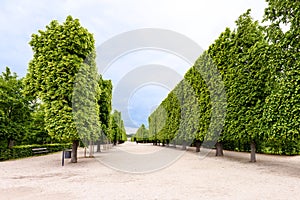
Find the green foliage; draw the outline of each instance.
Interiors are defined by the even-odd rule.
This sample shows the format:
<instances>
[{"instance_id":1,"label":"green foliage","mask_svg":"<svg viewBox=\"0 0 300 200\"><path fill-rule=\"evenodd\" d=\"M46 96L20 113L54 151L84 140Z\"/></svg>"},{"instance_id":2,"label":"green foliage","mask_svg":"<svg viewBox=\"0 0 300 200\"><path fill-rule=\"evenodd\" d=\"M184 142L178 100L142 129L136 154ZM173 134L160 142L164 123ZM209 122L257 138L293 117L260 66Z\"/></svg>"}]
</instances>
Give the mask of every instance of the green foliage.
<instances>
[{"instance_id":1,"label":"green foliage","mask_svg":"<svg viewBox=\"0 0 300 200\"><path fill-rule=\"evenodd\" d=\"M300 29L300 1L284 0L282 1L268 0L268 6L265 10L265 16L264 20L271 24L266 28L268 39L271 45L270 52L272 62L269 63L269 67L271 72L272 88L271 94L266 100L266 108L264 113L264 117L269 135L269 141L272 148L276 151L288 154L292 154L298 151L299 153L300 145L300 106L300 76L299 69L300 63L299 59L300 55L300 45L299 41ZM286 30L282 30L283 25L286 25Z\"/></svg>"},{"instance_id":2,"label":"green foliage","mask_svg":"<svg viewBox=\"0 0 300 200\"><path fill-rule=\"evenodd\" d=\"M76 80L74 85L73 94L72 107L73 117L78 133L80 139L84 141L98 140L100 136L101 132L101 128L99 116L99 106L98 102L101 93L99 85L97 80L99 79L97 73L96 69L95 64L90 65L86 64L82 64L80 69L76 76ZM95 60L92 57L91 60Z\"/></svg>"},{"instance_id":3,"label":"green foliage","mask_svg":"<svg viewBox=\"0 0 300 200\"><path fill-rule=\"evenodd\" d=\"M43 145L25 145L15 146L10 149L1 149L0 147L0 161L3 161L13 159L28 157L32 156L41 155L39 154L33 154L32 149L46 147L48 151L48 153L51 153L61 151L64 149L70 148L71 146L71 144L47 144Z\"/></svg>"},{"instance_id":4,"label":"green foliage","mask_svg":"<svg viewBox=\"0 0 300 200\"><path fill-rule=\"evenodd\" d=\"M146 128L144 124L141 125L141 126L137 131L134 137L135 137L137 142L144 142L148 141L149 137L149 132Z\"/></svg>"},{"instance_id":5,"label":"green foliage","mask_svg":"<svg viewBox=\"0 0 300 200\"><path fill-rule=\"evenodd\" d=\"M30 121L28 126L28 130L25 135L22 141L22 144L44 144L51 143L55 142L55 140L49 136L47 130L46 132L45 127L44 114L45 116L43 105L36 102L31 102L32 108L30 115Z\"/></svg>"},{"instance_id":6,"label":"green foliage","mask_svg":"<svg viewBox=\"0 0 300 200\"><path fill-rule=\"evenodd\" d=\"M62 141L72 141L79 140L80 136L77 132L77 127L81 127L80 132L88 138L92 138L97 136L97 132L90 132L93 128L98 126L96 100L96 96L100 90L96 86L97 78L95 74L95 51L93 35L80 25L79 20L68 16L65 22L61 24L54 20L47 26L45 31L40 30L38 34L33 34L30 43L34 54L32 59L29 64L29 69L24 82L27 95L31 95L41 100L44 108L45 124L45 128L50 136ZM86 93L86 96L77 95L76 102L78 107L73 118L72 102L73 92L77 94L81 91L72 91L75 83L78 84L76 88L83 88L81 92ZM92 118L87 118L86 113L81 112L85 107L94 105L87 113L93 113ZM75 124L74 118L78 124ZM77 75L80 70L79 77ZM86 81L89 77L90 81ZM83 85L85 83L89 84Z\"/></svg>"},{"instance_id":7,"label":"green foliage","mask_svg":"<svg viewBox=\"0 0 300 200\"><path fill-rule=\"evenodd\" d=\"M112 108L111 99L112 101L112 84L111 80L103 80L101 76L100 77L98 82L101 92L100 96L98 100L99 110L99 116L101 125L101 129L106 136L108 136L110 131L110 123L111 125L110 119L110 115Z\"/></svg>"},{"instance_id":8,"label":"green foliage","mask_svg":"<svg viewBox=\"0 0 300 200\"><path fill-rule=\"evenodd\" d=\"M0 75L0 140L6 141L6 147L13 147L14 142L22 140L23 137L28 130L28 125L30 118L30 107L28 99L22 95L23 86L21 80L17 78L16 73L12 74L9 68L7 67L5 72Z\"/></svg>"},{"instance_id":9,"label":"green foliage","mask_svg":"<svg viewBox=\"0 0 300 200\"><path fill-rule=\"evenodd\" d=\"M111 116L111 131L109 137L109 138L115 145L118 143L122 143L126 141L127 141L127 137L126 132L124 125L124 123L121 116L121 112L119 112L116 110L115 109L113 113Z\"/></svg>"},{"instance_id":10,"label":"green foliage","mask_svg":"<svg viewBox=\"0 0 300 200\"><path fill-rule=\"evenodd\" d=\"M238 28L232 32L228 29L224 32L216 42L209 49L209 53L221 72L226 89L227 99L227 112L225 126L221 140L240 140L244 142L256 141L257 142L265 138L262 127L262 117L265 99L268 95L266 92L267 66L267 62L266 50L268 46L264 39L264 35L262 29L258 24L258 22L254 22L250 16L250 11L248 10L245 14L241 15L236 22Z\"/></svg>"},{"instance_id":11,"label":"green foliage","mask_svg":"<svg viewBox=\"0 0 300 200\"><path fill-rule=\"evenodd\" d=\"M221 84L221 77L218 71L213 70L214 66L207 52L204 52L197 60L192 68L189 69L185 75L183 80L171 91L167 97L155 111L149 116L149 127L150 137L158 140L162 142L165 141L180 144L192 144L194 140L203 141L212 141L217 139L222 128L219 124L222 119L221 119L226 111L222 107L226 107L226 102L222 102L225 98L223 85ZM214 109L214 114L212 118L212 109Z\"/></svg>"},{"instance_id":12,"label":"green foliage","mask_svg":"<svg viewBox=\"0 0 300 200\"><path fill-rule=\"evenodd\" d=\"M169 93L167 97L155 110L149 117L148 119L149 125L149 136L147 139L154 142L154 143L167 141L165 142L167 143L174 139L177 135L179 127L180 113L180 107L179 102L174 91L174 90Z\"/></svg>"},{"instance_id":13,"label":"green foliage","mask_svg":"<svg viewBox=\"0 0 300 200\"><path fill-rule=\"evenodd\" d=\"M218 141L223 143L225 148L236 150L249 151L250 143L256 142L258 152L271 152L295 154L299 151L299 121L300 89L299 68L299 43L297 39L299 35L299 21L295 20L289 16L281 16L290 12L294 15L300 16L295 8L283 13L279 10L286 3L278 3L278 1L271 1L271 8L266 9L266 18L273 22L268 29L261 27L257 21L253 21L250 15L250 10L240 16L236 22L237 28L231 31L228 27L219 37L198 59L185 75L183 80L172 90L168 96L149 117L149 136L160 141L167 139L175 140L181 144L192 139L203 141ZM280 30L278 22L290 24L290 29L285 33ZM217 122L226 111L225 123L223 128ZM221 75L224 85L218 84L221 80L213 66L217 68ZM227 102L222 101L222 92L225 88ZM280 13L279 19L273 16L276 12ZM216 133L222 129L221 137ZM227 111L221 110L227 104ZM275 25L277 33L272 32ZM266 31L269 34L266 41Z\"/></svg>"}]
</instances>

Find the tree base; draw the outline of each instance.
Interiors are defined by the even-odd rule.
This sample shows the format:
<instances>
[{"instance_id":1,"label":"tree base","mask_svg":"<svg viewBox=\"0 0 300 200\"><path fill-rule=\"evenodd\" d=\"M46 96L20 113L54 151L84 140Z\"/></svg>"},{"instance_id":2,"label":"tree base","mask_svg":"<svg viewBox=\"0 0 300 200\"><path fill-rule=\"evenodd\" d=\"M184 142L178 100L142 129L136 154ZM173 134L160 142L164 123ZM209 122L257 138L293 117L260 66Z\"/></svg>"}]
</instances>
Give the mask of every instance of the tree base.
<instances>
[{"instance_id":1,"label":"tree base","mask_svg":"<svg viewBox=\"0 0 300 200\"><path fill-rule=\"evenodd\" d=\"M256 146L255 142L251 142L250 148L251 146L251 151L250 162L254 163L255 161L256 163Z\"/></svg>"},{"instance_id":2,"label":"tree base","mask_svg":"<svg viewBox=\"0 0 300 200\"><path fill-rule=\"evenodd\" d=\"M201 142L200 140L196 140L195 143L196 148L196 152L200 152Z\"/></svg>"},{"instance_id":3,"label":"tree base","mask_svg":"<svg viewBox=\"0 0 300 200\"><path fill-rule=\"evenodd\" d=\"M215 146L216 146L216 156L224 156L223 151L223 147L222 143L218 142L217 142Z\"/></svg>"},{"instance_id":4,"label":"tree base","mask_svg":"<svg viewBox=\"0 0 300 200\"><path fill-rule=\"evenodd\" d=\"M77 149L79 145L79 141L77 140L75 141L73 141L72 148L72 152L71 163L77 163Z\"/></svg>"}]
</instances>

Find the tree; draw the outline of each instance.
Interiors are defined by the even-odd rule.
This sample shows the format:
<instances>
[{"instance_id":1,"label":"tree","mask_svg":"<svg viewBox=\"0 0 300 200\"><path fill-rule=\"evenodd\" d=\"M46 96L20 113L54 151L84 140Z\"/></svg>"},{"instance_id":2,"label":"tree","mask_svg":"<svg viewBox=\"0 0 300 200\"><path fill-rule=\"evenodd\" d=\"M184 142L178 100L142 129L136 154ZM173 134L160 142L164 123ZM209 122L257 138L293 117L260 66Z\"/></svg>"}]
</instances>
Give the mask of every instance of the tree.
<instances>
[{"instance_id":1,"label":"tree","mask_svg":"<svg viewBox=\"0 0 300 200\"><path fill-rule=\"evenodd\" d=\"M89 83L82 92L89 92L86 96L84 95L80 98L76 99L78 104L83 103L89 105L95 105L98 89L95 84L97 76L91 73L96 73L95 66L95 48L93 35L80 25L79 20L68 16L66 20L63 24L59 24L55 19L47 26L45 31L40 30L38 34L33 34L30 43L34 54L32 59L29 64L29 69L24 82L26 86L26 94L35 96L41 100L44 106L45 114L45 127L50 136L62 141L73 143L72 150L72 157L71 162L77 162L77 149L80 137L77 128L80 127L83 135L87 134L86 137L90 138L92 124L99 120L90 118L95 116L89 116L84 113L77 112L76 117L78 122L83 124L75 124L73 114L72 103L74 103L73 96L73 92L76 76L81 68L83 74L78 79L90 78ZM96 105L89 109L97 110ZM80 82L76 82L79 84L80 89ZM94 91L96 94L92 94ZM85 101L84 97L87 97Z\"/></svg>"},{"instance_id":2,"label":"tree","mask_svg":"<svg viewBox=\"0 0 300 200\"><path fill-rule=\"evenodd\" d=\"M274 0L267 0L268 6L265 11L264 21L267 21L270 25L266 27L268 42L270 43L271 61L268 66L271 72L271 82L270 86L271 93L266 100L266 108L264 114L269 135L269 141L276 150L277 151L283 154L295 154L299 152L300 146L300 132L299 128L300 124L300 82L299 69L300 63L299 59L300 55L300 46L299 42L300 32L300 1L284 0L280 1ZM281 28L285 26L285 30Z\"/></svg>"},{"instance_id":3,"label":"tree","mask_svg":"<svg viewBox=\"0 0 300 200\"><path fill-rule=\"evenodd\" d=\"M141 126L137 131L135 135L136 141L139 142L143 142L143 143L148 140L149 136L149 134L148 136L149 132L146 128L144 124L141 125Z\"/></svg>"},{"instance_id":4,"label":"tree","mask_svg":"<svg viewBox=\"0 0 300 200\"><path fill-rule=\"evenodd\" d=\"M110 115L112 108L111 99L112 101L112 84L111 80L105 80L100 76L98 83L101 91L101 93L98 99L99 111L99 115L102 133L101 136L103 141L104 136L109 138L109 134L111 130L110 124L111 126L111 119ZM98 140L97 145L97 152L100 152L100 146L101 140Z\"/></svg>"},{"instance_id":5,"label":"tree","mask_svg":"<svg viewBox=\"0 0 300 200\"><path fill-rule=\"evenodd\" d=\"M215 44L210 47L209 52L222 74L225 83L228 105L225 126L221 139L225 141L232 141L236 140L246 144L251 144L251 161L255 163L255 157L256 145L261 141L266 139L266 135L263 131L262 124L262 120L265 100L268 95L267 90L267 82L268 74L267 65L268 59L266 55L268 47L263 30L257 21L253 21L250 15L250 9L246 13L242 14L236 22L237 28L232 32L228 29L222 34Z\"/></svg>"},{"instance_id":6,"label":"tree","mask_svg":"<svg viewBox=\"0 0 300 200\"><path fill-rule=\"evenodd\" d=\"M225 87L227 101L230 97L230 93L229 91L232 82L231 78L235 76L230 76L230 72L234 70L230 69L234 66L231 62L232 62L231 55L231 49L234 44L233 39L233 32L228 28L226 28L225 31L220 34L219 38L216 39L214 43L210 45L207 52L210 57L213 61L213 64L216 66L220 73ZM230 124L234 122L230 118L228 114L229 113L234 111L232 111L234 104L228 102L226 108L226 116L224 126L220 136L217 141L216 146L216 156L223 156L223 143L226 142L234 140L230 137L226 137L226 135L229 131ZM201 99L202 110L210 110L208 106L208 99L207 95L202 101ZM205 119L204 124L200 124L200 127L206 127L209 125L205 124ZM207 112L205 112L207 117L211 115ZM209 95L207 92L201 92L203 93ZM198 66L201 67L203 64Z\"/></svg>"},{"instance_id":7,"label":"tree","mask_svg":"<svg viewBox=\"0 0 300 200\"><path fill-rule=\"evenodd\" d=\"M121 112L119 112L116 110L114 110L113 114L111 116L111 132L110 137L109 137L112 142L113 140L113 144L116 145L117 143L121 143L126 141L127 139L126 131L124 125L124 123L121 116Z\"/></svg>"},{"instance_id":8,"label":"tree","mask_svg":"<svg viewBox=\"0 0 300 200\"><path fill-rule=\"evenodd\" d=\"M15 141L23 139L23 137L27 131L30 118L30 108L29 101L22 94L23 87L22 80L18 79L16 73L11 73L10 69L6 66L6 71L0 75L0 136L1 140L7 140L7 147L10 148L14 145Z\"/></svg>"}]
</instances>

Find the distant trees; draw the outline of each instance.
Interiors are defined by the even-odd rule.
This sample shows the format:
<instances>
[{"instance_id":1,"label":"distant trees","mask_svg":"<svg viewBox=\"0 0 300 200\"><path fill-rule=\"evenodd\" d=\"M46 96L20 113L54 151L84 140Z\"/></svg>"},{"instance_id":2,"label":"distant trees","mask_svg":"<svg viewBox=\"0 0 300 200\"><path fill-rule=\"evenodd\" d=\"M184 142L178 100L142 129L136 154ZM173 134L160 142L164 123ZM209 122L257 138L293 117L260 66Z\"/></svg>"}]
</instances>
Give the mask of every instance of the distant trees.
<instances>
[{"instance_id":1,"label":"distant trees","mask_svg":"<svg viewBox=\"0 0 300 200\"><path fill-rule=\"evenodd\" d=\"M149 141L149 132L143 123L140 128L137 131L134 136L137 143L138 142L142 142L140 143L147 142Z\"/></svg>"},{"instance_id":2,"label":"distant trees","mask_svg":"<svg viewBox=\"0 0 300 200\"><path fill-rule=\"evenodd\" d=\"M121 112L114 110L113 114L111 116L111 131L109 137L110 141L112 141L115 146L118 143L122 143L126 141L127 141L127 137L126 132L124 125L124 123L121 116Z\"/></svg>"},{"instance_id":3,"label":"distant trees","mask_svg":"<svg viewBox=\"0 0 300 200\"><path fill-rule=\"evenodd\" d=\"M7 66L5 71L0 76L0 138L1 142L0 144L11 148L17 141L21 141L28 131L28 127L30 122L30 104L29 100L22 94L23 87L21 78L20 80L14 72L13 74ZM6 146L4 143L2 142L6 142Z\"/></svg>"}]
</instances>

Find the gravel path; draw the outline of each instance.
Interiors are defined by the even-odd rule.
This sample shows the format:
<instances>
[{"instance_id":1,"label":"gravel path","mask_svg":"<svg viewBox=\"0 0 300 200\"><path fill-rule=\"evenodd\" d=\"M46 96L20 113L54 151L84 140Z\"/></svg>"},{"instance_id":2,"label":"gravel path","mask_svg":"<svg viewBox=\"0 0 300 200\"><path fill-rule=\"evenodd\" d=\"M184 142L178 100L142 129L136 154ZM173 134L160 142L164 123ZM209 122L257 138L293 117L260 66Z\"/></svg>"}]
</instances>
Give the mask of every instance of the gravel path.
<instances>
[{"instance_id":1,"label":"gravel path","mask_svg":"<svg viewBox=\"0 0 300 200\"><path fill-rule=\"evenodd\" d=\"M257 155L257 163L249 163L249 154L225 151L225 157L215 157L212 151L205 157L200 159L199 155L191 151L183 151L146 144L137 144L128 142L103 152L95 154L95 158L83 158L83 149L79 150L79 163L73 164L67 160L64 167L61 166L61 153L4 162L0 162L0 200L15 199L29 200L42 199L69 200L82 199L115 199L119 200L132 199L210 199L300 199L299 191L300 185L300 156L287 157L283 156ZM163 168L144 173L139 166L147 166L158 167L145 160L136 161L132 155L140 155L144 156L157 155L156 152L164 152L158 160L165 160L172 156L177 158ZM126 170L134 173L122 172L125 165Z\"/></svg>"}]
</instances>

